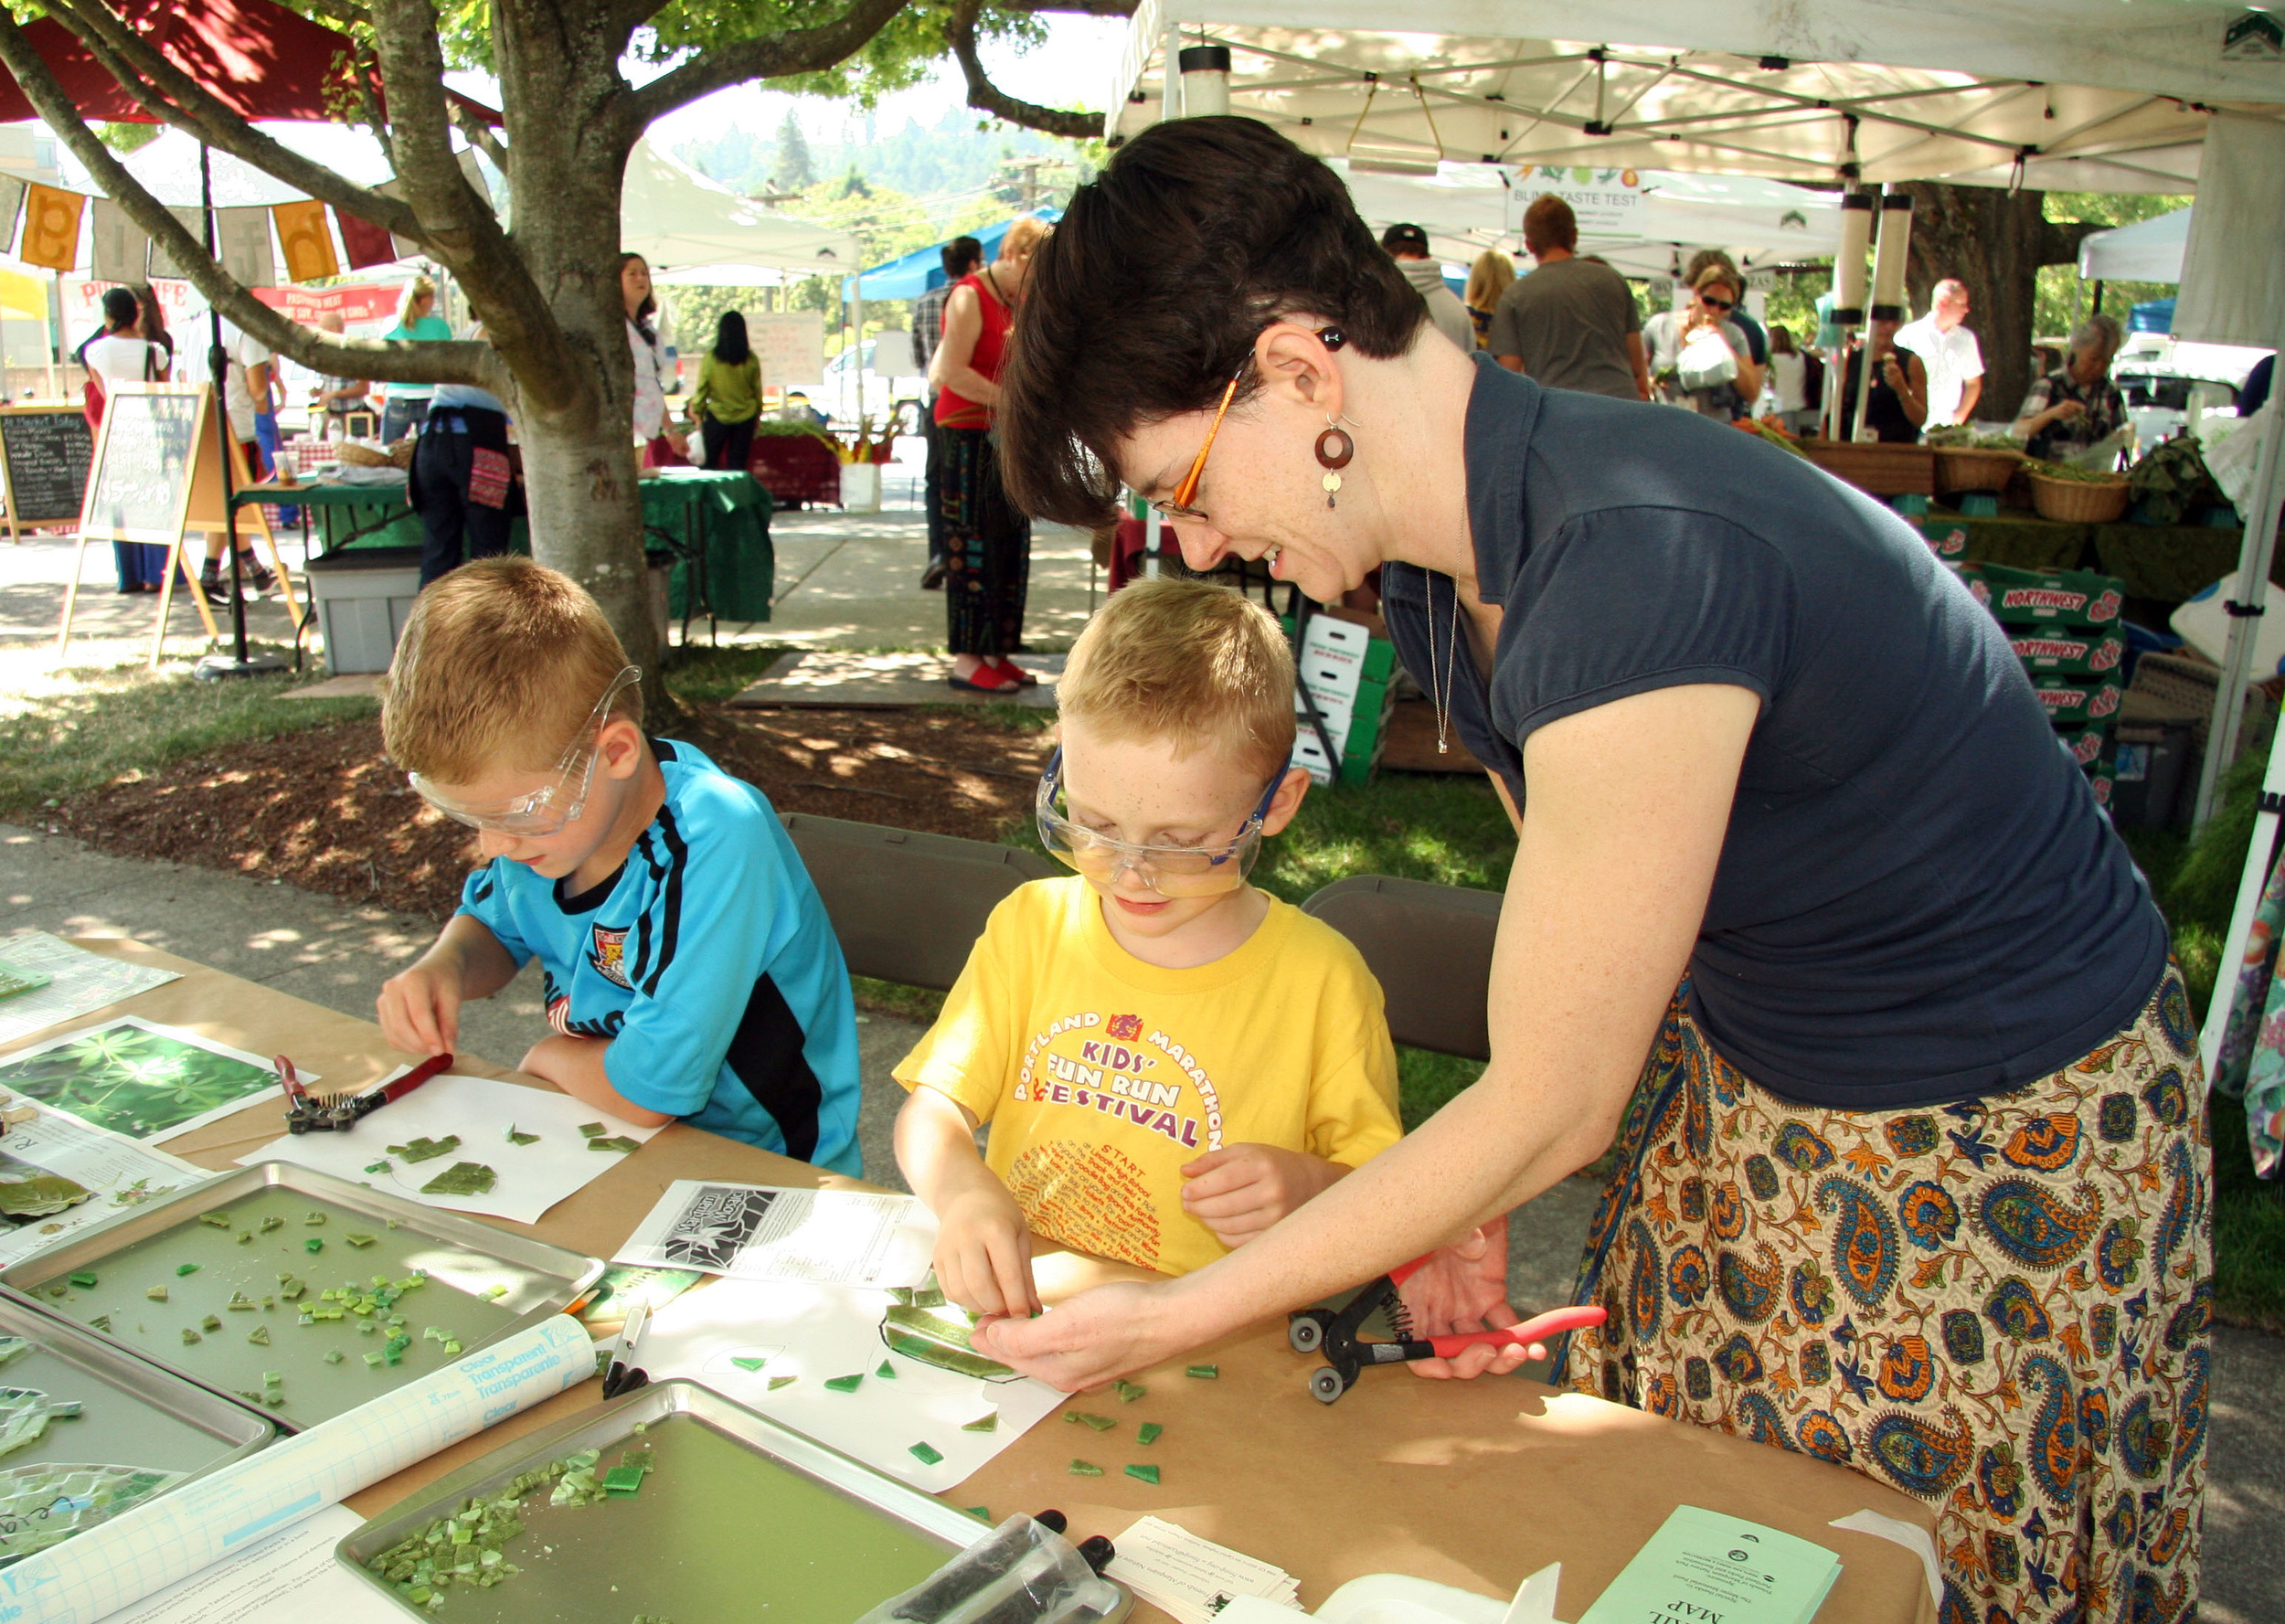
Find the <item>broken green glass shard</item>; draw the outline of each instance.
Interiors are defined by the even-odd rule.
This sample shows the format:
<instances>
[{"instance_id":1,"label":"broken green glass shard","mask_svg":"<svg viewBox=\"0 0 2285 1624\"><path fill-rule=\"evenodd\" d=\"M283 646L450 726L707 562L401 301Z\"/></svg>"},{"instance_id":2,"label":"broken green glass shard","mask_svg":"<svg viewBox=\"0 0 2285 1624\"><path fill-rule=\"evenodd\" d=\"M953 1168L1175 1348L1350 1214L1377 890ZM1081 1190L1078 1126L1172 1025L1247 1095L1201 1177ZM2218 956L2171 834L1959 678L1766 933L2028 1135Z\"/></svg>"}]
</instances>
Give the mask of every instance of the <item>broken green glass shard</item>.
<instances>
[{"instance_id":1,"label":"broken green glass shard","mask_svg":"<svg viewBox=\"0 0 2285 1624\"><path fill-rule=\"evenodd\" d=\"M925 1465L933 1466L941 1463L944 1458L941 1453L928 1443L924 1441L916 1443L909 1447L909 1452Z\"/></svg>"},{"instance_id":2,"label":"broken green glass shard","mask_svg":"<svg viewBox=\"0 0 2285 1624\"><path fill-rule=\"evenodd\" d=\"M421 1189L422 1194L436 1195L472 1196L490 1193L496 1182L496 1173L488 1165L473 1162L460 1162L430 1180Z\"/></svg>"},{"instance_id":3,"label":"broken green glass shard","mask_svg":"<svg viewBox=\"0 0 2285 1624\"><path fill-rule=\"evenodd\" d=\"M90 1328L108 1333L112 1328L111 1320L108 1314L96 1316L89 1321ZM0 1351L0 1364L5 1364L8 1355Z\"/></svg>"},{"instance_id":4,"label":"broken green glass shard","mask_svg":"<svg viewBox=\"0 0 2285 1624\"><path fill-rule=\"evenodd\" d=\"M1132 1403L1147 1395L1147 1388L1136 1384L1123 1380L1120 1380L1113 1383L1113 1392L1121 1402Z\"/></svg>"},{"instance_id":5,"label":"broken green glass shard","mask_svg":"<svg viewBox=\"0 0 2285 1624\"><path fill-rule=\"evenodd\" d=\"M632 1152L640 1148L639 1142L624 1136L590 1138L588 1141L588 1148L591 1151L622 1153Z\"/></svg>"},{"instance_id":6,"label":"broken green glass shard","mask_svg":"<svg viewBox=\"0 0 2285 1624\"><path fill-rule=\"evenodd\" d=\"M258 1325L248 1335L248 1341L255 1345L267 1346L271 1344L271 1338L267 1326Z\"/></svg>"},{"instance_id":7,"label":"broken green glass shard","mask_svg":"<svg viewBox=\"0 0 2285 1624\"><path fill-rule=\"evenodd\" d=\"M605 1124L597 1121L579 1125L578 1131L584 1137L591 1139L603 1135L608 1131Z\"/></svg>"},{"instance_id":8,"label":"broken green glass shard","mask_svg":"<svg viewBox=\"0 0 2285 1624\"><path fill-rule=\"evenodd\" d=\"M368 1173L378 1174L389 1173L392 1164L385 1158L366 1165L362 1170Z\"/></svg>"},{"instance_id":9,"label":"broken green glass shard","mask_svg":"<svg viewBox=\"0 0 2285 1624\"><path fill-rule=\"evenodd\" d=\"M611 1468L604 1474L601 1481L605 1492L618 1496L632 1496L639 1491L646 1470L642 1465L622 1465Z\"/></svg>"},{"instance_id":10,"label":"broken green glass shard","mask_svg":"<svg viewBox=\"0 0 2285 1624\"><path fill-rule=\"evenodd\" d=\"M51 1400L46 1393L30 1388L0 1388L0 1457L37 1441L50 1419L67 1412L65 1407ZM68 1413L77 1415L77 1406L72 1406Z\"/></svg>"},{"instance_id":11,"label":"broken green glass shard","mask_svg":"<svg viewBox=\"0 0 2285 1624\"><path fill-rule=\"evenodd\" d=\"M327 1351L323 1357L325 1364L335 1364L343 1362L345 1356L338 1349Z\"/></svg>"},{"instance_id":12,"label":"broken green glass shard","mask_svg":"<svg viewBox=\"0 0 2285 1624\"><path fill-rule=\"evenodd\" d=\"M887 1359L884 1359L874 1374L879 1378L887 1379L894 1379L897 1374L891 1363Z\"/></svg>"},{"instance_id":13,"label":"broken green glass shard","mask_svg":"<svg viewBox=\"0 0 2285 1624\"><path fill-rule=\"evenodd\" d=\"M257 1306L253 1300L246 1296L243 1292L234 1291L225 1308L230 1311L252 1311Z\"/></svg>"},{"instance_id":14,"label":"broken green glass shard","mask_svg":"<svg viewBox=\"0 0 2285 1624\"><path fill-rule=\"evenodd\" d=\"M959 1308L948 1305L932 1309L894 1303L886 1311L881 1329L882 1340L892 1352L934 1367L982 1380L1003 1381L1015 1377L1015 1370L972 1350L973 1320Z\"/></svg>"},{"instance_id":15,"label":"broken green glass shard","mask_svg":"<svg viewBox=\"0 0 2285 1624\"><path fill-rule=\"evenodd\" d=\"M1084 1412L1068 1412L1065 1418L1068 1422L1081 1425L1098 1432L1106 1432L1117 1424L1109 1417Z\"/></svg>"},{"instance_id":16,"label":"broken green glass shard","mask_svg":"<svg viewBox=\"0 0 2285 1624\"><path fill-rule=\"evenodd\" d=\"M388 1152L411 1164L441 1157L460 1148L461 1139L456 1134L447 1136L441 1141L424 1137L416 1138L407 1144L388 1146Z\"/></svg>"},{"instance_id":17,"label":"broken green glass shard","mask_svg":"<svg viewBox=\"0 0 2285 1624\"><path fill-rule=\"evenodd\" d=\"M519 1146L525 1146L538 1142L540 1136L519 1130L512 1122L506 1130L505 1137L508 1142Z\"/></svg>"},{"instance_id":18,"label":"broken green glass shard","mask_svg":"<svg viewBox=\"0 0 2285 1624\"><path fill-rule=\"evenodd\" d=\"M375 1244L376 1238L373 1235L351 1232L344 1234L342 1238L354 1247L362 1248Z\"/></svg>"},{"instance_id":19,"label":"broken green glass shard","mask_svg":"<svg viewBox=\"0 0 2285 1624\"><path fill-rule=\"evenodd\" d=\"M0 1470L0 1565L6 1565L58 1544L138 1505L181 1479L182 1473L114 1466L37 1463Z\"/></svg>"},{"instance_id":20,"label":"broken green glass shard","mask_svg":"<svg viewBox=\"0 0 2285 1624\"><path fill-rule=\"evenodd\" d=\"M322 1210L313 1209L306 1213L303 1221L304 1226L321 1226L328 1222L328 1215Z\"/></svg>"},{"instance_id":21,"label":"broken green glass shard","mask_svg":"<svg viewBox=\"0 0 2285 1624\"><path fill-rule=\"evenodd\" d=\"M827 1379L824 1385L828 1390L842 1393L853 1393L858 1389L864 1379L863 1372Z\"/></svg>"},{"instance_id":22,"label":"broken green glass shard","mask_svg":"<svg viewBox=\"0 0 2285 1624\"><path fill-rule=\"evenodd\" d=\"M218 1315L208 1314L201 1321L201 1329L206 1332L212 1332L218 1331L221 1327L222 1322Z\"/></svg>"},{"instance_id":23,"label":"broken green glass shard","mask_svg":"<svg viewBox=\"0 0 2285 1624\"><path fill-rule=\"evenodd\" d=\"M0 1366L4 1366L31 1351L33 1345L27 1339L13 1336L0 1336Z\"/></svg>"},{"instance_id":24,"label":"broken green glass shard","mask_svg":"<svg viewBox=\"0 0 2285 1624\"><path fill-rule=\"evenodd\" d=\"M1129 1464L1124 1469L1125 1475L1154 1486L1160 1483L1161 1468L1155 1464Z\"/></svg>"},{"instance_id":25,"label":"broken green glass shard","mask_svg":"<svg viewBox=\"0 0 2285 1624\"><path fill-rule=\"evenodd\" d=\"M988 1524L992 1520L988 1507L983 1506L962 1508L965 1513L974 1517Z\"/></svg>"},{"instance_id":26,"label":"broken green glass shard","mask_svg":"<svg viewBox=\"0 0 2285 1624\"><path fill-rule=\"evenodd\" d=\"M321 1237L309 1237L303 1243L305 1252L313 1255L323 1253L324 1243Z\"/></svg>"},{"instance_id":27,"label":"broken green glass shard","mask_svg":"<svg viewBox=\"0 0 2285 1624\"><path fill-rule=\"evenodd\" d=\"M998 1412L995 1407L973 1420L963 1424L961 1428L963 1432L985 1434L997 1432Z\"/></svg>"},{"instance_id":28,"label":"broken green glass shard","mask_svg":"<svg viewBox=\"0 0 2285 1624\"><path fill-rule=\"evenodd\" d=\"M1153 1443L1163 1434L1164 1428L1163 1425L1155 1422L1144 1422L1138 1427L1137 1439L1139 1444L1147 1446Z\"/></svg>"},{"instance_id":29,"label":"broken green glass shard","mask_svg":"<svg viewBox=\"0 0 2285 1624\"><path fill-rule=\"evenodd\" d=\"M789 1375L769 1377L768 1391L774 1392L783 1387L792 1385L798 1380L798 1376Z\"/></svg>"},{"instance_id":30,"label":"broken green glass shard","mask_svg":"<svg viewBox=\"0 0 2285 1624\"><path fill-rule=\"evenodd\" d=\"M181 1334L183 1344L186 1346L199 1343L203 1339L197 1330L186 1327L182 1330Z\"/></svg>"},{"instance_id":31,"label":"broken green glass shard","mask_svg":"<svg viewBox=\"0 0 2285 1624\"><path fill-rule=\"evenodd\" d=\"M218 1210L203 1213L198 1215L198 1222L221 1229L228 1229L232 1225L231 1215L226 1211Z\"/></svg>"},{"instance_id":32,"label":"broken green glass shard","mask_svg":"<svg viewBox=\"0 0 2285 1624\"><path fill-rule=\"evenodd\" d=\"M1185 1372L1188 1377L1199 1379L1218 1379L1218 1365L1212 1364L1189 1364Z\"/></svg>"},{"instance_id":33,"label":"broken green glass shard","mask_svg":"<svg viewBox=\"0 0 2285 1624\"><path fill-rule=\"evenodd\" d=\"M737 1368L750 1374L760 1371L767 1363L767 1357L741 1356L732 1356L729 1362Z\"/></svg>"},{"instance_id":34,"label":"broken green glass shard","mask_svg":"<svg viewBox=\"0 0 2285 1624\"><path fill-rule=\"evenodd\" d=\"M175 1272L178 1278L186 1277L199 1270L200 1265L195 1262L186 1262L177 1266Z\"/></svg>"},{"instance_id":35,"label":"broken green glass shard","mask_svg":"<svg viewBox=\"0 0 2285 1624\"><path fill-rule=\"evenodd\" d=\"M251 1243L254 1238L253 1231L240 1231L237 1237L238 1244L244 1245Z\"/></svg>"},{"instance_id":36,"label":"broken green glass shard","mask_svg":"<svg viewBox=\"0 0 2285 1624\"><path fill-rule=\"evenodd\" d=\"M1086 1477L1101 1477L1105 1475L1104 1469L1099 1465L1075 1457L1069 1463L1068 1470L1068 1475Z\"/></svg>"},{"instance_id":37,"label":"broken green glass shard","mask_svg":"<svg viewBox=\"0 0 2285 1624\"><path fill-rule=\"evenodd\" d=\"M150 1300L163 1302L168 1300L168 1289L163 1285L148 1288L145 1294Z\"/></svg>"},{"instance_id":38,"label":"broken green glass shard","mask_svg":"<svg viewBox=\"0 0 2285 1624\"><path fill-rule=\"evenodd\" d=\"M263 1218L258 1226L260 1233L268 1233L283 1226L284 1223L282 1216L272 1215Z\"/></svg>"},{"instance_id":39,"label":"broken green glass shard","mask_svg":"<svg viewBox=\"0 0 2285 1624\"><path fill-rule=\"evenodd\" d=\"M67 1277L70 1285L83 1290L95 1288L99 1282L99 1277L91 1271L80 1270L72 1273Z\"/></svg>"}]
</instances>

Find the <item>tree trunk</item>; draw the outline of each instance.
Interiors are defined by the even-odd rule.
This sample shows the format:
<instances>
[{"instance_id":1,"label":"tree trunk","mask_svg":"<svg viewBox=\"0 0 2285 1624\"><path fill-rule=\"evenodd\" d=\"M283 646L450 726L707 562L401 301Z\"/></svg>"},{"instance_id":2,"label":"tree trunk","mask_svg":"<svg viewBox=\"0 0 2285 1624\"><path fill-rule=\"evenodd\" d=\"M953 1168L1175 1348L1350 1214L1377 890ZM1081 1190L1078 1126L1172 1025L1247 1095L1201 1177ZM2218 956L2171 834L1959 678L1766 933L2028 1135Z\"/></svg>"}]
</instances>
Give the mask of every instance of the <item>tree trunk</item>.
<instances>
[{"instance_id":1,"label":"tree trunk","mask_svg":"<svg viewBox=\"0 0 2285 1624\"><path fill-rule=\"evenodd\" d=\"M1916 181L1908 186L1914 201L1907 282L1913 311L1926 313L1936 281L1953 277L1967 285L1971 313L1966 324L1977 334L1985 370L1982 393L1974 414L1982 419L2012 419L2035 376L2033 351L2036 271L2044 265L2075 261L2078 239L2092 228L2052 223L2044 217L2044 192Z\"/></svg>"}]
</instances>

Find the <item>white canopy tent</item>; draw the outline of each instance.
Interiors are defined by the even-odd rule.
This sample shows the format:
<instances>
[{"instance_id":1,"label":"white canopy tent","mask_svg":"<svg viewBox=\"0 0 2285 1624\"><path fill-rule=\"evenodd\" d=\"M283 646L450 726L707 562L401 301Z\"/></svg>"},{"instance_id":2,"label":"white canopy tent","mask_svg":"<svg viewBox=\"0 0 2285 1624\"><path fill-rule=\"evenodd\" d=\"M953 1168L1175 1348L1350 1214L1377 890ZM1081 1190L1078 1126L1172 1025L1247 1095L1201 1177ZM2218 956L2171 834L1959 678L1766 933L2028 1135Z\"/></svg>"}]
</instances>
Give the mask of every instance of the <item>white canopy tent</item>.
<instances>
[{"instance_id":1,"label":"white canopy tent","mask_svg":"<svg viewBox=\"0 0 2285 1624\"><path fill-rule=\"evenodd\" d=\"M1371 0L1141 0L1111 90L1106 135L1129 136L1162 117L1168 47L1210 41L1231 50L1230 110L1259 117L1317 154L1423 173L1440 161L1586 164L1828 181L1929 179L2083 190L2176 192L2193 190L2209 109L2232 106L2274 119L2285 99L2284 24L2230 0L2121 5L2063 0L1705 0L1687 7L1641 0L1442 0L1434 32L1393 32L1389 7Z\"/></svg>"},{"instance_id":2,"label":"white canopy tent","mask_svg":"<svg viewBox=\"0 0 2285 1624\"><path fill-rule=\"evenodd\" d=\"M1564 170L1559 174L1478 164L1440 163L1434 173L1414 175L1376 171L1337 157L1329 164L1347 184L1361 217L1376 230L1401 220L1420 225L1439 256L1465 265L1487 247L1519 253L1521 210L1542 192L1599 186L1604 195L1631 193L1627 205L1609 210L1608 221L1582 209L1579 252L1599 254L1627 275L1674 275L1693 249L1709 246L1726 248L1743 268L1828 256L1837 249L1840 210L1837 196L1759 177L1692 175L1668 171ZM1595 229L1604 222L1621 227L1613 232Z\"/></svg>"},{"instance_id":3,"label":"white canopy tent","mask_svg":"<svg viewBox=\"0 0 2285 1624\"><path fill-rule=\"evenodd\" d=\"M636 142L628 162L622 200L622 248L643 255L656 271L677 271L709 266L764 267L803 273L850 271L862 264L862 251L855 235L834 226L774 213L710 180L675 158L657 151L644 139Z\"/></svg>"},{"instance_id":4,"label":"white canopy tent","mask_svg":"<svg viewBox=\"0 0 2285 1624\"><path fill-rule=\"evenodd\" d=\"M2079 276L2086 280L2131 281L2178 283L2182 279L2184 260L2190 235L2192 209L2184 208L2134 224L2091 234L2081 241L2078 268Z\"/></svg>"}]
</instances>

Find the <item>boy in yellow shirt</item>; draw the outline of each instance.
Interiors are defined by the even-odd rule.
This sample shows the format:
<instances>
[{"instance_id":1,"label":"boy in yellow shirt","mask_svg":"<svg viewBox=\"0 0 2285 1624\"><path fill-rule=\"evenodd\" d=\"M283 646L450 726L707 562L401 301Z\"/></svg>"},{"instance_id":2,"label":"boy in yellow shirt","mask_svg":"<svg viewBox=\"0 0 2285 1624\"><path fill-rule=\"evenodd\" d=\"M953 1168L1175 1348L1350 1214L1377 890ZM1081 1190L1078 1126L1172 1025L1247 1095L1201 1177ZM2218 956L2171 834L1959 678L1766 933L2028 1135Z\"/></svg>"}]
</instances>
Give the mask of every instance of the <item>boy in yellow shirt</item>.
<instances>
[{"instance_id":1,"label":"boy in yellow shirt","mask_svg":"<svg viewBox=\"0 0 2285 1624\"><path fill-rule=\"evenodd\" d=\"M1292 658L1274 620L1236 592L1196 581L1154 581L1122 589L1079 638L1057 690L1062 746L1042 780L1037 806L1042 839L1078 876L1025 885L997 908L935 1025L894 1073L911 1094L896 1124L899 1167L941 1222L936 1269L946 1295L974 1312L1024 1314L1040 1307L1030 1271L1030 1235L1171 1275L1199 1268L1249 1239L1399 1137L1395 1057L1378 985L1345 938L1245 882L1260 838L1288 825L1307 792L1307 773L1288 767L1294 738ZM988 1122L989 1152L980 1156L973 1134Z\"/></svg>"}]
</instances>

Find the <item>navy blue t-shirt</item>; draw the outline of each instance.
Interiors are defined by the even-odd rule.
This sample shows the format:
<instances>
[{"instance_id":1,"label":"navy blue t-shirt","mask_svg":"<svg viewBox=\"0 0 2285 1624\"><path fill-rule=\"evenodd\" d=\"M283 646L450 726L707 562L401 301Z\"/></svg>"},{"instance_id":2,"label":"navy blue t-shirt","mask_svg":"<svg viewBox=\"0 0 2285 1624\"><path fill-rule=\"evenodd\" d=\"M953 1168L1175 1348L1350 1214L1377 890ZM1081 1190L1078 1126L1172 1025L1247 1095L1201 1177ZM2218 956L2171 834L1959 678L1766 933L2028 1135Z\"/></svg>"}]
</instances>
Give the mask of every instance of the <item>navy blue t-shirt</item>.
<instances>
[{"instance_id":1,"label":"navy blue t-shirt","mask_svg":"<svg viewBox=\"0 0 2285 1624\"><path fill-rule=\"evenodd\" d=\"M1525 801L1521 745L1537 727L1632 694L1693 683L1743 685L1762 698L1691 967L1692 1010L1719 1053L1755 1082L1795 1101L1865 1109L1961 1100L2023 1085L2081 1056L2133 1020L2165 967L2167 931L2142 878L2064 749L1998 625L1889 509L1783 451L1695 414L1544 387L1479 360L1464 440L1470 516L1482 596L1504 610L1489 685L1463 656L1451 698L1461 739ZM1452 600L1450 578L1398 564L1382 571L1387 621L1408 672L1429 674L1431 619L1440 673Z\"/></svg>"}]
</instances>

